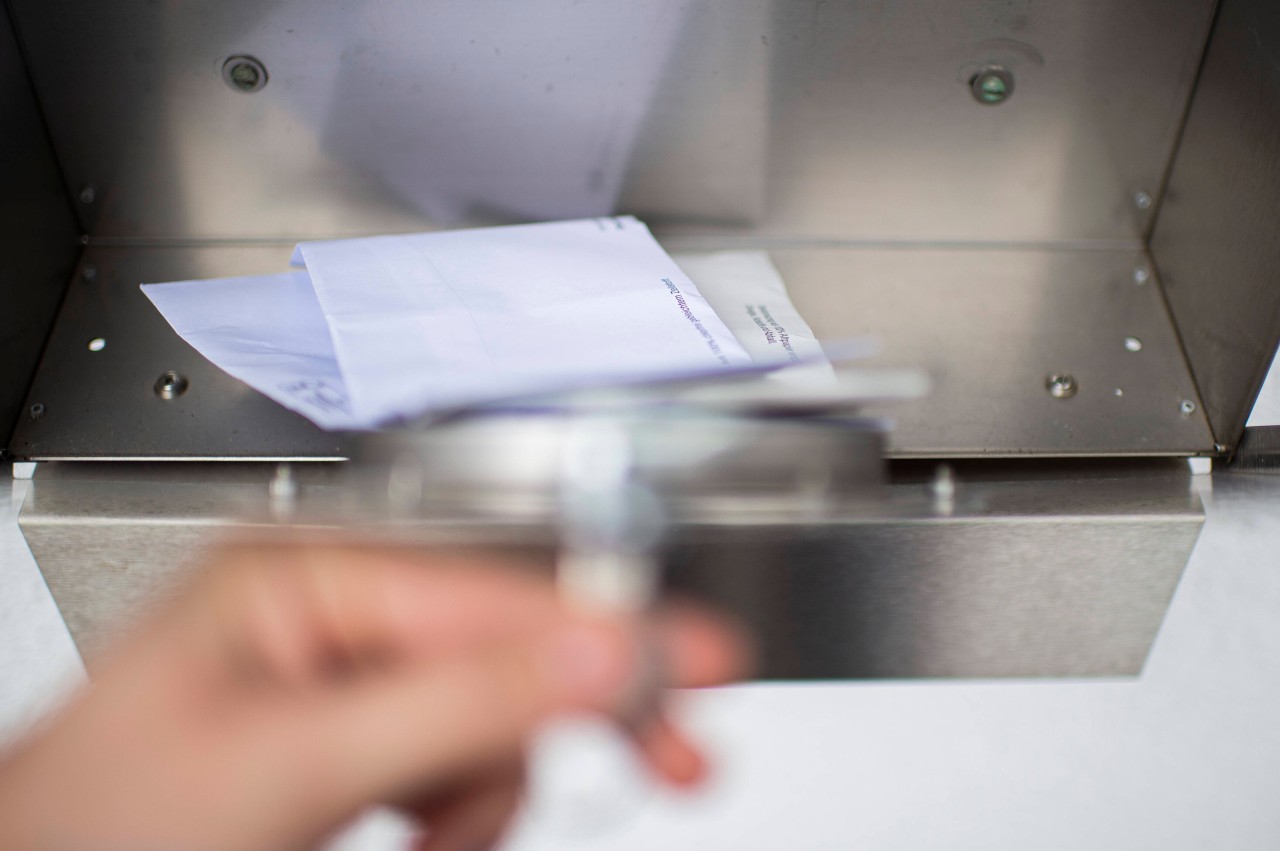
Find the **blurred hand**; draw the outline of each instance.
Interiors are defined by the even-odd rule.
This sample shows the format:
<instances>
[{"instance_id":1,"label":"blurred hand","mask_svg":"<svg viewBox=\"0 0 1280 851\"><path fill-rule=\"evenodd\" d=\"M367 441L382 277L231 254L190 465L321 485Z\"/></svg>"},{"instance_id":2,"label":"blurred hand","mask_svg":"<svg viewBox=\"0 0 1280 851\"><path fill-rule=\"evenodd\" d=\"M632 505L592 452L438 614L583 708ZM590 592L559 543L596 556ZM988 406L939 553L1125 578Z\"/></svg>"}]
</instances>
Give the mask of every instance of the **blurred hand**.
<instances>
[{"instance_id":1,"label":"blurred hand","mask_svg":"<svg viewBox=\"0 0 1280 851\"><path fill-rule=\"evenodd\" d=\"M280 851L313 847L372 803L395 805L429 825L423 849L483 849L497 841L516 808L522 786L524 747L542 723L559 714L592 711L624 718L633 708L645 658L638 623L583 615L565 606L536 572L454 553L430 555L315 544L223 548L196 582L93 668L93 682L77 700L0 764L0 846L8 851L32 849L131 851ZM745 662L741 644L726 626L693 611L668 611L643 628L647 641L660 641L669 686L701 686L742 675ZM658 774L678 784L694 783L704 771L698 751L670 723L655 717L636 732L637 745Z\"/></svg>"}]
</instances>

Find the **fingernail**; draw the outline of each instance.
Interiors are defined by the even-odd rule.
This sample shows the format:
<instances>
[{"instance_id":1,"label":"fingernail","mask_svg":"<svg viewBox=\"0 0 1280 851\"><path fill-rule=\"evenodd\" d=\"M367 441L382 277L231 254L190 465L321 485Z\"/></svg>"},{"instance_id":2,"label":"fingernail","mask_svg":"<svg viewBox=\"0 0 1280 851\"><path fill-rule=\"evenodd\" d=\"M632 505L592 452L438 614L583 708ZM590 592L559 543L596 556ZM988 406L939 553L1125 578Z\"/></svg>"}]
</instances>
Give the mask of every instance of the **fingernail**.
<instances>
[{"instance_id":1,"label":"fingernail","mask_svg":"<svg viewBox=\"0 0 1280 851\"><path fill-rule=\"evenodd\" d=\"M554 677L568 693L581 699L599 701L616 694L623 686L627 678L627 661L618 637L604 628L580 624L562 629L551 642L550 660Z\"/></svg>"}]
</instances>

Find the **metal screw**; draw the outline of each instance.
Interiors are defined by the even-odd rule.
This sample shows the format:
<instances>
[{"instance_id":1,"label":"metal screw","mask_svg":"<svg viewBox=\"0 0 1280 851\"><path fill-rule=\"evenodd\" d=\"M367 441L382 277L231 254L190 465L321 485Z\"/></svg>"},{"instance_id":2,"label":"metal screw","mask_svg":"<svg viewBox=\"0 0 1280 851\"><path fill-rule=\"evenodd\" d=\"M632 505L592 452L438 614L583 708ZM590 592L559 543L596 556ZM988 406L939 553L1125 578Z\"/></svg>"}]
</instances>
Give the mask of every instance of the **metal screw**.
<instances>
[{"instance_id":1,"label":"metal screw","mask_svg":"<svg viewBox=\"0 0 1280 851\"><path fill-rule=\"evenodd\" d=\"M260 90L267 84L268 78L266 67L258 60L250 56L242 55L236 55L225 60L222 66L222 76L225 82L234 90L245 93L252 93Z\"/></svg>"},{"instance_id":2,"label":"metal screw","mask_svg":"<svg viewBox=\"0 0 1280 851\"><path fill-rule=\"evenodd\" d=\"M935 511L948 517L954 513L955 506L956 484L954 473L950 465L942 464L936 469L932 487Z\"/></svg>"},{"instance_id":3,"label":"metal screw","mask_svg":"<svg viewBox=\"0 0 1280 851\"><path fill-rule=\"evenodd\" d=\"M183 376L170 370L161 375L157 380L154 386L154 393L163 400L171 400L185 393L189 386L189 381Z\"/></svg>"},{"instance_id":4,"label":"metal screw","mask_svg":"<svg viewBox=\"0 0 1280 851\"><path fill-rule=\"evenodd\" d=\"M93 204L96 198L96 191L94 187L90 185L82 188L78 196L81 203L85 205Z\"/></svg>"},{"instance_id":5,"label":"metal screw","mask_svg":"<svg viewBox=\"0 0 1280 851\"><path fill-rule=\"evenodd\" d=\"M1124 340L1124 346L1127 351L1132 352L1138 352L1142 350L1143 344L1141 340L1134 336L1127 336Z\"/></svg>"},{"instance_id":6,"label":"metal screw","mask_svg":"<svg viewBox=\"0 0 1280 851\"><path fill-rule=\"evenodd\" d=\"M31 420L36 421L43 419L46 412L46 408L44 404L40 403L35 403L30 406L29 413Z\"/></svg>"},{"instance_id":7,"label":"metal screw","mask_svg":"<svg viewBox=\"0 0 1280 851\"><path fill-rule=\"evenodd\" d=\"M1183 416L1188 416L1192 414L1197 410L1197 406L1193 401L1188 399L1189 400L1182 400L1179 406L1179 409Z\"/></svg>"},{"instance_id":8,"label":"metal screw","mask_svg":"<svg viewBox=\"0 0 1280 851\"><path fill-rule=\"evenodd\" d=\"M293 515L299 487L293 477L291 466L287 462L278 465L268 487L269 505L272 514L277 520L286 521Z\"/></svg>"},{"instance_id":9,"label":"metal screw","mask_svg":"<svg viewBox=\"0 0 1280 851\"><path fill-rule=\"evenodd\" d=\"M1005 67L992 65L981 68L970 80L970 87L975 100L984 105L998 105L1010 97L1014 89L1014 77Z\"/></svg>"},{"instance_id":10,"label":"metal screw","mask_svg":"<svg viewBox=\"0 0 1280 851\"><path fill-rule=\"evenodd\" d=\"M1133 280L1136 285L1144 285L1151 279L1151 270L1145 266L1139 266L1134 269L1133 276Z\"/></svg>"},{"instance_id":11,"label":"metal screw","mask_svg":"<svg viewBox=\"0 0 1280 851\"><path fill-rule=\"evenodd\" d=\"M1078 393L1078 385L1075 378L1068 374L1055 374L1049 376L1046 381L1046 387L1051 396L1061 399L1070 398Z\"/></svg>"},{"instance_id":12,"label":"metal screw","mask_svg":"<svg viewBox=\"0 0 1280 851\"><path fill-rule=\"evenodd\" d=\"M88 283L92 283L97 279L98 273L96 266L90 263L86 263L81 270L81 274L82 280Z\"/></svg>"},{"instance_id":13,"label":"metal screw","mask_svg":"<svg viewBox=\"0 0 1280 851\"><path fill-rule=\"evenodd\" d=\"M1145 191L1139 190L1134 194L1133 201L1136 207L1140 210L1146 211L1152 206L1153 200L1151 195Z\"/></svg>"}]
</instances>

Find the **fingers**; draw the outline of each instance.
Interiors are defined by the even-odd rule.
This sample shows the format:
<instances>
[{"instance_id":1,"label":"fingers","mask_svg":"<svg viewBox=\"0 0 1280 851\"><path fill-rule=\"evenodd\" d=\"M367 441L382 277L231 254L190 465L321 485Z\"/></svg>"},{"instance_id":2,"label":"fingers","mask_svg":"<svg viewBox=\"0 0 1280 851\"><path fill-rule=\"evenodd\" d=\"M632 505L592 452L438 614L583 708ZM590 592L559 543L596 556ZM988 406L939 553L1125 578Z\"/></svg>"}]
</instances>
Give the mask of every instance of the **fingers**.
<instances>
[{"instance_id":1,"label":"fingers","mask_svg":"<svg viewBox=\"0 0 1280 851\"><path fill-rule=\"evenodd\" d=\"M682 603L670 603L656 616L658 637L663 643L665 674L668 687L695 688L721 684L742 679L750 674L753 655L748 638L735 624L706 610Z\"/></svg>"},{"instance_id":2,"label":"fingers","mask_svg":"<svg viewBox=\"0 0 1280 851\"><path fill-rule=\"evenodd\" d=\"M486 561L483 555L292 545L231 555L236 568L220 584L223 648L237 669L259 665L289 682L303 681L318 674L446 656L485 644L552 627L566 613L550 582L531 565L510 561ZM746 642L728 623L688 606L674 606L660 617L660 631L669 638L669 685L697 687L738 679L748 671Z\"/></svg>"},{"instance_id":3,"label":"fingers","mask_svg":"<svg viewBox=\"0 0 1280 851\"><path fill-rule=\"evenodd\" d=\"M230 554L233 567L213 579L221 605L214 607L227 655L237 666L256 663L292 683L337 669L397 663L404 660L441 657L488 642L550 626L561 614L551 584L526 565L486 562L483 558L428 554L429 564L404 551L311 546L291 546Z\"/></svg>"},{"instance_id":4,"label":"fingers","mask_svg":"<svg viewBox=\"0 0 1280 851\"><path fill-rule=\"evenodd\" d=\"M692 787L704 781L708 772L707 762L700 749L684 732L665 717L658 717L634 733L636 746L652 770L666 781L678 787Z\"/></svg>"},{"instance_id":5,"label":"fingers","mask_svg":"<svg viewBox=\"0 0 1280 851\"><path fill-rule=\"evenodd\" d=\"M429 832L415 847L415 851L473 851L494 846L506 831L519 806L524 792L525 778L523 761L516 761L486 775L479 781L450 796L447 801L426 806L414 812L425 822Z\"/></svg>"},{"instance_id":6,"label":"fingers","mask_svg":"<svg viewBox=\"0 0 1280 851\"><path fill-rule=\"evenodd\" d=\"M369 801L395 799L410 789L443 788L472 772L476 765L491 764L518 754L537 727L553 715L575 711L615 712L636 667L634 637L621 624L567 620L561 625L533 636L435 662L410 671L358 683L299 720L290 730L291 748L311 764L308 786L299 791L299 804L312 807L324 799L337 811Z\"/></svg>"},{"instance_id":7,"label":"fingers","mask_svg":"<svg viewBox=\"0 0 1280 851\"><path fill-rule=\"evenodd\" d=\"M617 716L627 711L642 660L638 632L627 623L564 617L555 627L414 668L354 684L296 725L293 731L297 748L324 748L316 774L333 785L310 795L335 795L334 807L357 806L365 801L394 799L408 789L444 788L479 765L490 764L519 754L535 731L552 716L585 711ZM674 649L673 664L687 683L714 681L734 673L741 654L731 649L729 637L686 612L662 625L665 642ZM702 758L685 737L664 721L645 729L641 745L658 772L678 784L694 783L705 773Z\"/></svg>"},{"instance_id":8,"label":"fingers","mask_svg":"<svg viewBox=\"0 0 1280 851\"><path fill-rule=\"evenodd\" d=\"M687 606L675 607L642 624L633 619L589 619L560 604L550 583L518 568L482 566L471 558L423 564L401 552L318 547L295 549L290 555L255 552L240 567L242 575L225 580L224 635L244 655L266 658L269 674L284 670L315 688L296 689L272 711L283 734L270 746L284 764L295 766L280 805L305 820L307 812L354 812L370 801L398 799L416 790L447 789L476 768L518 756L537 728L554 715L586 711L621 717L628 712L646 656L640 651L656 639L662 649L664 681L671 686L694 687L724 682L747 672L747 652L738 633L718 619ZM684 736L666 721L649 724L638 741L658 774L679 785L696 782L706 771L702 757ZM315 678L335 657L351 667L344 676Z\"/></svg>"}]
</instances>

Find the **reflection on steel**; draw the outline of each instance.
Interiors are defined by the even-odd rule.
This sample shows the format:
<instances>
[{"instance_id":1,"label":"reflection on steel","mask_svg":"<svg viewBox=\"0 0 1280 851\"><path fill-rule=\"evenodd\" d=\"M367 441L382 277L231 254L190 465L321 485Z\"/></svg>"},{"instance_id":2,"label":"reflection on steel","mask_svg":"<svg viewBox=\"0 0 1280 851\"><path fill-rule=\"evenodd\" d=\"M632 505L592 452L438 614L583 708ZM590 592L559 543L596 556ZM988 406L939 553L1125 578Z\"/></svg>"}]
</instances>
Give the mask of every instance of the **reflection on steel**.
<instances>
[{"instance_id":1,"label":"reflection on steel","mask_svg":"<svg viewBox=\"0 0 1280 851\"><path fill-rule=\"evenodd\" d=\"M680 236L839 241L1133 243L1143 238L1150 214L1118 201L1162 185L1213 11L1214 0L1009 4L1003 0L813 3L784 0L663 0L615 4L528 0L516 3L284 0L268 4L247 0L178 6L134 0L105 3L12 0L67 180L99 189L94 235L115 238L284 238L413 230L432 226L633 212ZM210 80L225 55L249 51L271 67L271 83L252 97L238 97ZM1017 78L1017 93L998 109L976 109L968 82L990 65Z\"/></svg>"},{"instance_id":2,"label":"reflection on steel","mask_svg":"<svg viewBox=\"0 0 1280 851\"><path fill-rule=\"evenodd\" d=\"M1174 317L1202 398L1202 413L1208 417L1218 441L1231 448L1238 442L1280 340L1280 288L1275 285L1280 267L1280 203L1276 203L1280 179L1280 74L1280 5L1270 0L1233 0L1222 2L1184 134L1169 177L1170 193L1150 241Z\"/></svg>"},{"instance_id":3,"label":"reflection on steel","mask_svg":"<svg viewBox=\"0 0 1280 851\"><path fill-rule=\"evenodd\" d=\"M712 512L675 528L664 567L668 591L705 600L744 619L763 654L762 677L779 678L1134 674L1139 671L1200 529L1203 513L1184 462L1167 464L1029 469L1026 464L956 465L954 506L950 516L936 514L933 469L899 471L878 514L833 512L819 523L787 509L734 515ZM192 567L203 543L247 520L261 533L272 469L266 465L165 465L131 465L127 476L105 475L119 466L51 465L38 471L19 522L80 648L91 659L112 631L142 613L159 590ZM400 522L396 540L439 545L475 544L523 551L550 569L555 542L552 527L533 522L499 523L460 509L433 522ZM295 465L299 516L351 519L337 465Z\"/></svg>"}]
</instances>

